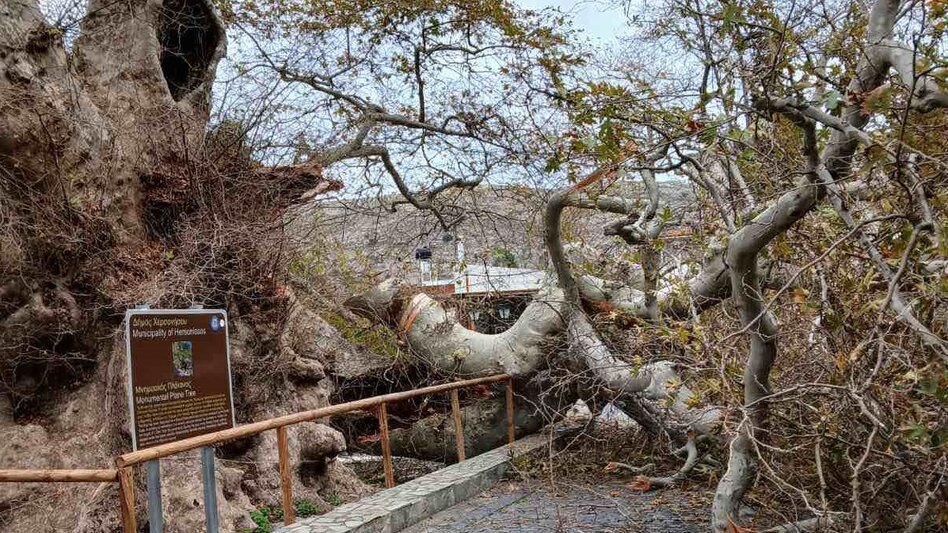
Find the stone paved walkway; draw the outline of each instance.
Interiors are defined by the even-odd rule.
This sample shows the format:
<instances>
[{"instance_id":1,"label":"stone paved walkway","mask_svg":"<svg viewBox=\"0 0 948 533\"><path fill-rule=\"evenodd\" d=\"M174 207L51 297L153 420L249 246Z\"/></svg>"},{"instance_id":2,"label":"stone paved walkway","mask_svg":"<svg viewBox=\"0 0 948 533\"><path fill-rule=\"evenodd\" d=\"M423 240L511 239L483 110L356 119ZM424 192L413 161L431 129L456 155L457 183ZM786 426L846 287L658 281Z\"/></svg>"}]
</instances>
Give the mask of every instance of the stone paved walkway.
<instances>
[{"instance_id":1,"label":"stone paved walkway","mask_svg":"<svg viewBox=\"0 0 948 533\"><path fill-rule=\"evenodd\" d=\"M511 457L520 457L548 447L551 437L545 434L536 434L518 440L510 447L504 446L434 472L390 489L381 491L358 501L341 506L326 514L301 520L295 524L278 529L276 533L385 533L399 531L453 505L475 496L500 481L510 466Z\"/></svg>"},{"instance_id":2,"label":"stone paved walkway","mask_svg":"<svg viewBox=\"0 0 948 533\"><path fill-rule=\"evenodd\" d=\"M629 489L623 483L613 480L604 480L602 486L559 484L555 490L544 484L520 482L506 482L486 491L480 495L437 514L403 531L403 533L549 533L633 532L672 533L694 533L707 530L709 511L706 502L694 502L688 493L675 488L660 492L642 493Z\"/></svg>"}]
</instances>

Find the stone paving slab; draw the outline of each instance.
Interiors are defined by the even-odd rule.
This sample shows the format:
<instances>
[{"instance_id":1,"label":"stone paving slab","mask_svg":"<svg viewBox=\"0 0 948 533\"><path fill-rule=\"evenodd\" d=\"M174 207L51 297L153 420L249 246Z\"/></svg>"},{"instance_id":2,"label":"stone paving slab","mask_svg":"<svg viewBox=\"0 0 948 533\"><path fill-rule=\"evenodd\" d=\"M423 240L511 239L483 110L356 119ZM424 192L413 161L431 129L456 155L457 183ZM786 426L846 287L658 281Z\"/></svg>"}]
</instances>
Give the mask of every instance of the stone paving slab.
<instances>
[{"instance_id":1,"label":"stone paving slab","mask_svg":"<svg viewBox=\"0 0 948 533\"><path fill-rule=\"evenodd\" d=\"M710 513L709 502L695 498L687 491L677 487L662 491L642 493L627 487L628 481L620 481L613 478L597 483L584 482L573 484L561 481L554 487L545 482L529 481L504 482L467 501L432 516L402 531L402 533L647 533L698 533L707 530Z\"/></svg>"},{"instance_id":2,"label":"stone paving slab","mask_svg":"<svg viewBox=\"0 0 948 533\"><path fill-rule=\"evenodd\" d=\"M525 455L549 446L551 435L540 433L517 440L512 445L495 449L395 487L381 491L358 501L338 507L326 514L301 520L294 524L277 529L274 533L394 533L480 493L501 481L510 464L511 458Z\"/></svg>"}]
</instances>

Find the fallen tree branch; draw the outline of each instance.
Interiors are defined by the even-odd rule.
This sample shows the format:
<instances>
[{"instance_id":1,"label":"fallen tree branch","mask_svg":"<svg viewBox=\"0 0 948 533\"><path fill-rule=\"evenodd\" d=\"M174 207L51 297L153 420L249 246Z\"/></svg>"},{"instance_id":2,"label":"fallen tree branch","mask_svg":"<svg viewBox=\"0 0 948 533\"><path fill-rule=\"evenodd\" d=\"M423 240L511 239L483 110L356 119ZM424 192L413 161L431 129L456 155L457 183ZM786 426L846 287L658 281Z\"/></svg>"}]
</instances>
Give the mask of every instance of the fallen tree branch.
<instances>
[{"instance_id":1,"label":"fallen tree branch","mask_svg":"<svg viewBox=\"0 0 948 533\"><path fill-rule=\"evenodd\" d=\"M610 462L604 467L603 471L607 473L612 473L620 471L628 472L634 474L644 474L654 469L656 467L652 462L638 467L619 462Z\"/></svg>"},{"instance_id":2,"label":"fallen tree branch","mask_svg":"<svg viewBox=\"0 0 948 533\"><path fill-rule=\"evenodd\" d=\"M688 431L687 435L688 439L685 448L687 451L687 457L684 464L676 473L671 476L665 477L649 477L642 475L638 475L633 481L631 487L637 490L645 491L673 486L687 477L698 461L698 451L694 431Z\"/></svg>"}]
</instances>

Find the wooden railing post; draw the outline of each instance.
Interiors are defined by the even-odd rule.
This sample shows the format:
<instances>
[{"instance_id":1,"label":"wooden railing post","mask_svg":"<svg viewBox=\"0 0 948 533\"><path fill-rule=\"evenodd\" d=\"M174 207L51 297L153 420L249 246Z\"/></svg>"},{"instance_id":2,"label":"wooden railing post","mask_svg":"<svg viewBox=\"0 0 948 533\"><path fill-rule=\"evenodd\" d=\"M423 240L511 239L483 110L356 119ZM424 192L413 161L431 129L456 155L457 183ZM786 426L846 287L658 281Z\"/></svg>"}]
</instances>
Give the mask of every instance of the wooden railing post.
<instances>
[{"instance_id":1,"label":"wooden railing post","mask_svg":"<svg viewBox=\"0 0 948 533\"><path fill-rule=\"evenodd\" d=\"M453 418L456 437L456 446L458 463L465 460L465 447L463 429L458 393L458 389L456 388L450 391Z\"/></svg>"},{"instance_id":2,"label":"wooden railing post","mask_svg":"<svg viewBox=\"0 0 948 533\"><path fill-rule=\"evenodd\" d=\"M131 466L121 468L118 475L121 516L122 525L124 533L137 533L137 528L135 509L134 478L134 473Z\"/></svg>"},{"instance_id":3,"label":"wooden railing post","mask_svg":"<svg viewBox=\"0 0 948 533\"><path fill-rule=\"evenodd\" d=\"M387 405L383 402L378 407L377 411L380 430L381 443L384 473L385 477L385 487L390 488L395 486L393 466L387 419Z\"/></svg>"},{"instance_id":4,"label":"wooden railing post","mask_svg":"<svg viewBox=\"0 0 948 533\"><path fill-rule=\"evenodd\" d=\"M292 480L287 431L287 426L281 426L277 428L278 452L279 470L281 482L282 503L284 522L287 526L295 522L295 511L292 490Z\"/></svg>"},{"instance_id":5,"label":"wooden railing post","mask_svg":"<svg viewBox=\"0 0 948 533\"><path fill-rule=\"evenodd\" d=\"M513 382L513 378L509 378L506 382L506 400L507 422L508 443L513 444L515 440L515 416L514 405Z\"/></svg>"}]
</instances>

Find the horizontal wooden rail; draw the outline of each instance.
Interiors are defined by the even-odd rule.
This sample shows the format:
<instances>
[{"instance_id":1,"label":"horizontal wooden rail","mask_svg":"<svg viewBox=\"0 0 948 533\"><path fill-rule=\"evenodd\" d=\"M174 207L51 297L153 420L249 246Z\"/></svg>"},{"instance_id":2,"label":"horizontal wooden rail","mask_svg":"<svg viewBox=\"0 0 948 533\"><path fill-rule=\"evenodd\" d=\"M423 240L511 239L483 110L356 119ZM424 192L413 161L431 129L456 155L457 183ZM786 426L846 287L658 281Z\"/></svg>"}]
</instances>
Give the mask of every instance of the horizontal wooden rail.
<instances>
[{"instance_id":1,"label":"horizontal wooden rail","mask_svg":"<svg viewBox=\"0 0 948 533\"><path fill-rule=\"evenodd\" d=\"M457 389L498 382L506 382L506 401L508 413L508 439L512 443L514 438L513 393L513 380L508 374L490 376L442 384L409 391L392 393L283 416L194 437L125 454L115 458L116 469L86 470L0 470L0 482L119 482L119 488L123 533L137 532L133 466L138 464L194 449L254 435L270 430L277 430L283 508L287 525L294 521L292 489L286 427L291 425L358 410L377 409L382 437L383 458L387 488L395 485L388 436L386 404L422 396L450 392L459 460L464 460L463 425L461 421Z\"/></svg>"},{"instance_id":2,"label":"horizontal wooden rail","mask_svg":"<svg viewBox=\"0 0 948 533\"><path fill-rule=\"evenodd\" d=\"M506 381L510 378L507 374L490 376L442 384L413 390L393 393L329 406L313 410L296 413L206 434L125 454L116 458L115 463L118 469L198 448L213 445L232 440L252 436L269 430L348 412L373 408L383 403L400 401L422 396L436 394L478 385Z\"/></svg>"},{"instance_id":3,"label":"horizontal wooden rail","mask_svg":"<svg viewBox=\"0 0 948 533\"><path fill-rule=\"evenodd\" d=\"M118 471L114 469L102 469L98 470L80 469L69 470L63 469L61 470L0 470L0 482L114 482L118 480Z\"/></svg>"}]
</instances>

